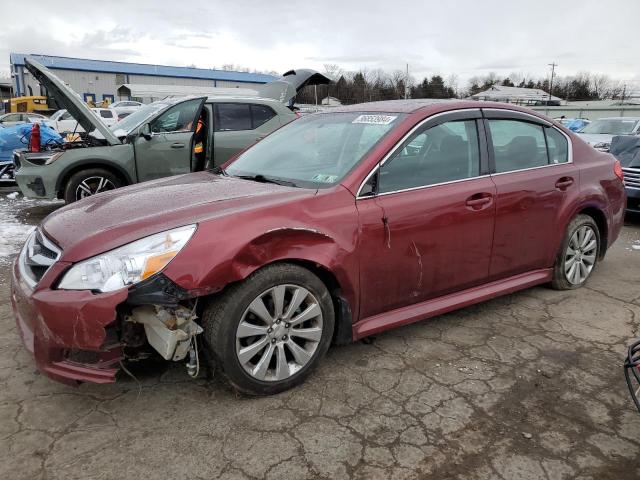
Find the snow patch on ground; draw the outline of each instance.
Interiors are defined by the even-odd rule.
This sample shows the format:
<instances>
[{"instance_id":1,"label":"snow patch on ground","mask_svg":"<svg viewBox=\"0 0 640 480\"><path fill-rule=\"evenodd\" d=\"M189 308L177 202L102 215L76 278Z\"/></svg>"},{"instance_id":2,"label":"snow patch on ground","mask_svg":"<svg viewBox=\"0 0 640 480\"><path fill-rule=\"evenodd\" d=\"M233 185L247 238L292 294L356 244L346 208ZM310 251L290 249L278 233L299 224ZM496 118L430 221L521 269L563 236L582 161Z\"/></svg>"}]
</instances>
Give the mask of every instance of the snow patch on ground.
<instances>
[{"instance_id":1,"label":"snow patch on ground","mask_svg":"<svg viewBox=\"0 0 640 480\"><path fill-rule=\"evenodd\" d=\"M26 204L31 202L25 201L21 194L17 192L13 192L5 196L1 196L0 207L2 211L0 215L0 264L8 262L10 256L19 252L27 237L35 228L35 226L23 223L15 214Z\"/></svg>"}]
</instances>

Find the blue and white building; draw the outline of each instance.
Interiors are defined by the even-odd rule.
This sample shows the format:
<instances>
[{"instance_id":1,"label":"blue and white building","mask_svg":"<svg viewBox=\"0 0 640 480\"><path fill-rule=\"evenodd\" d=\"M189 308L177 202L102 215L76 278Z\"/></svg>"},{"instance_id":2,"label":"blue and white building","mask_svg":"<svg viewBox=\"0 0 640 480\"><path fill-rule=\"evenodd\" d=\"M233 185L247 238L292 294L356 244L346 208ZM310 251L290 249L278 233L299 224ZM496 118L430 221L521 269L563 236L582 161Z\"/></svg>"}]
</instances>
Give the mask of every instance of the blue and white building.
<instances>
[{"instance_id":1,"label":"blue and white building","mask_svg":"<svg viewBox=\"0 0 640 480\"><path fill-rule=\"evenodd\" d=\"M47 95L46 90L30 74L25 66L24 58L28 55L47 67L87 101L100 102L107 100L112 102L120 100L133 100L146 101L142 98L119 98L117 89L124 84L168 85L179 86L241 88L251 88L275 80L272 75L243 72L184 67L178 67L63 57L35 54L10 53L10 65L14 96Z\"/></svg>"}]
</instances>

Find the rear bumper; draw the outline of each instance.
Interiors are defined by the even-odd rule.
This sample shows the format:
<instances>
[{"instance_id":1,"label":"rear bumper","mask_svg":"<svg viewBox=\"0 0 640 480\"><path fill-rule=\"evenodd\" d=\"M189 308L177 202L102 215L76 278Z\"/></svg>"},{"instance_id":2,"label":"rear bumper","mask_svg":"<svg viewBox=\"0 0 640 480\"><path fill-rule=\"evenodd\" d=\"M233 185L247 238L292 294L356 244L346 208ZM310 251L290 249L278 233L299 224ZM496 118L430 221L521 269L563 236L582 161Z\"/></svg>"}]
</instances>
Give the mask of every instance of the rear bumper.
<instances>
[{"instance_id":1,"label":"rear bumper","mask_svg":"<svg viewBox=\"0 0 640 480\"><path fill-rule=\"evenodd\" d=\"M97 295L87 291L73 291L53 290L49 287L67 266L61 262L53 265L33 290L22 277L16 260L13 265L11 292L11 301L19 332L25 346L34 356L38 369L54 380L73 385L78 382L113 383L123 356L122 347L112 338L108 338L106 328L116 321L116 307L127 299L127 289Z\"/></svg>"}]
</instances>

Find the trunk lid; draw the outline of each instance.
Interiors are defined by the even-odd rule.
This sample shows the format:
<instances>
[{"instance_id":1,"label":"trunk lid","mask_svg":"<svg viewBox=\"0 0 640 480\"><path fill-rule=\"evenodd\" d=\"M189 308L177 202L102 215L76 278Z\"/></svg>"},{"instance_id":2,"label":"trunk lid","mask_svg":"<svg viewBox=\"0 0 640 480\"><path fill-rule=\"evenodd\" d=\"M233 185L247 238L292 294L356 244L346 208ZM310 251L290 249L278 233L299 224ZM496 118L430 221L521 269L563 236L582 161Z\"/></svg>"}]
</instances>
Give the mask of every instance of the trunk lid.
<instances>
[{"instance_id":1,"label":"trunk lid","mask_svg":"<svg viewBox=\"0 0 640 480\"><path fill-rule=\"evenodd\" d=\"M258 89L260 96L267 98L272 98L280 101L288 105L301 89L309 85L329 84L333 81L324 75L312 69L297 69L285 72L281 78L275 81L259 86Z\"/></svg>"},{"instance_id":2,"label":"trunk lid","mask_svg":"<svg viewBox=\"0 0 640 480\"><path fill-rule=\"evenodd\" d=\"M25 65L34 78L40 82L55 99L58 104L69 112L87 132L91 132L95 130L111 145L116 145L121 143L119 139L114 134L90 109L77 93L75 92L60 79L44 66L32 58L25 57Z\"/></svg>"}]
</instances>

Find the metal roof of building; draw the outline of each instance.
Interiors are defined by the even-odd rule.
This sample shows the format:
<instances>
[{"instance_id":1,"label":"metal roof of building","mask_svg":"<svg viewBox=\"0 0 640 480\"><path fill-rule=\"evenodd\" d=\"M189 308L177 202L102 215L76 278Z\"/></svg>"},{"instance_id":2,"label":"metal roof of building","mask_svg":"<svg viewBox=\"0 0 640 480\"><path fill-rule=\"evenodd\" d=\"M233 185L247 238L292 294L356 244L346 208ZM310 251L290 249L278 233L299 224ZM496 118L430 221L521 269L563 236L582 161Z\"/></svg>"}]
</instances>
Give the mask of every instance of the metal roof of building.
<instances>
[{"instance_id":1,"label":"metal roof of building","mask_svg":"<svg viewBox=\"0 0 640 480\"><path fill-rule=\"evenodd\" d=\"M471 98L483 100L519 100L523 101L530 100L551 100L560 101L560 97L549 96L549 93L541 89L503 86L499 85L495 85L487 90L471 95Z\"/></svg>"},{"instance_id":2,"label":"metal roof of building","mask_svg":"<svg viewBox=\"0 0 640 480\"><path fill-rule=\"evenodd\" d=\"M254 83L265 83L275 80L273 76L265 74L231 71L184 67L179 67L145 64L97 60L52 56L37 54L10 53L10 62L12 66L25 66L24 59L28 55L49 68L67 70L75 70L95 72L157 76L215 80Z\"/></svg>"}]
</instances>

